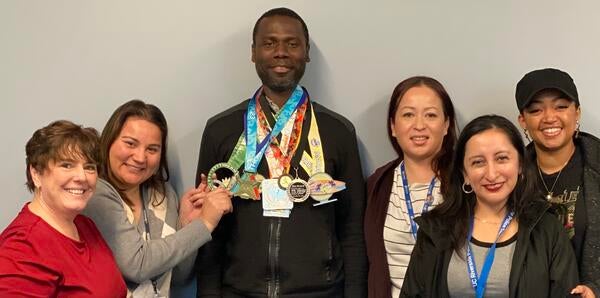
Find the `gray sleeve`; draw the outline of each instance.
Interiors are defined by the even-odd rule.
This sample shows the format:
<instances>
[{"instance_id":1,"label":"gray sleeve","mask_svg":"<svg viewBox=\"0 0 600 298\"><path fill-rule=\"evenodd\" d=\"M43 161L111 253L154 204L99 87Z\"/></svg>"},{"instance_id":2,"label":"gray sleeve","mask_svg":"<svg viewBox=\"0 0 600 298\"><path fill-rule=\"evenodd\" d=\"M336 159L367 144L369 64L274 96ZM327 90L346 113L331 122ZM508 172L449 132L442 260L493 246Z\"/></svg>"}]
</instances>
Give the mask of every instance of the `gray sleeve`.
<instances>
[{"instance_id":1,"label":"gray sleeve","mask_svg":"<svg viewBox=\"0 0 600 298\"><path fill-rule=\"evenodd\" d=\"M175 233L164 238L151 240L146 242L133 224L129 223L126 213L123 207L122 200L117 191L106 181L99 179L96 191L83 213L93 220L111 249L120 270L126 280L131 282L140 283L165 272L173 268L179 263L196 252L199 247L211 240L210 232L201 221L195 220Z\"/></svg>"},{"instance_id":2,"label":"gray sleeve","mask_svg":"<svg viewBox=\"0 0 600 298\"><path fill-rule=\"evenodd\" d=\"M186 285L190 280L191 282L192 272L194 268L197 254L198 250L194 250L191 254L173 268L172 275L172 284L179 285ZM167 192L173 197L174 205L174 210L177 210L176 214L179 214L179 197L169 184L167 184ZM175 224L179 231L181 228L178 222Z\"/></svg>"},{"instance_id":3,"label":"gray sleeve","mask_svg":"<svg viewBox=\"0 0 600 298\"><path fill-rule=\"evenodd\" d=\"M174 268L172 274L172 283L176 285L184 285L191 280L192 276L192 271L195 265L197 253L197 250L194 250L192 253L175 267Z\"/></svg>"}]
</instances>

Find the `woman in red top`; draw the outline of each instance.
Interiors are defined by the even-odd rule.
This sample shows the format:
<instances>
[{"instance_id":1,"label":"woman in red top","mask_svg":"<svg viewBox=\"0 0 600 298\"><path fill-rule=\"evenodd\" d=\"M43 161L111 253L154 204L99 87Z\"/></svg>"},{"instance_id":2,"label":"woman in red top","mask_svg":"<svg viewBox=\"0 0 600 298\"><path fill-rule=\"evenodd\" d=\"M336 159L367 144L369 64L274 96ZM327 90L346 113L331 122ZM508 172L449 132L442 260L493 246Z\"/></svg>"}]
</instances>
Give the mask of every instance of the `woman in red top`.
<instances>
[{"instance_id":1,"label":"woman in red top","mask_svg":"<svg viewBox=\"0 0 600 298\"><path fill-rule=\"evenodd\" d=\"M22 210L8 227L0 234L0 297L126 297L126 287L111 252L93 222L88 218L79 214L83 210L95 189L97 177L98 143L98 133L92 128L84 128L67 121L56 121L36 131L26 145L27 187L34 195L33 199L24 206Z\"/></svg>"}]
</instances>

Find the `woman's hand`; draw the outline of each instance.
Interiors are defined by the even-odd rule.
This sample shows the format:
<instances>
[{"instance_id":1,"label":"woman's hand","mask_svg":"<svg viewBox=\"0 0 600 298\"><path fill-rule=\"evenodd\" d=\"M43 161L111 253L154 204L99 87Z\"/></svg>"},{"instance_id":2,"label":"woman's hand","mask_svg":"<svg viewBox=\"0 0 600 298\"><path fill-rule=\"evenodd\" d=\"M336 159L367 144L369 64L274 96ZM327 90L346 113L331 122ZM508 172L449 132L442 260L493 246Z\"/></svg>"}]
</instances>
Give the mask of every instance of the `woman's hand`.
<instances>
[{"instance_id":1,"label":"woman's hand","mask_svg":"<svg viewBox=\"0 0 600 298\"><path fill-rule=\"evenodd\" d=\"M202 174L201 177L201 181L200 185L196 188L189 189L182 197L180 200L179 213L179 220L182 227L186 225L194 219L199 217L199 210L193 210L198 207L201 207L208 192L206 175Z\"/></svg>"},{"instance_id":2,"label":"woman's hand","mask_svg":"<svg viewBox=\"0 0 600 298\"><path fill-rule=\"evenodd\" d=\"M215 229L221 218L225 214L232 212L233 208L231 200L232 196L231 192L227 190L219 188L219 189L214 190L206 193L200 212L199 218L204 222L207 227L211 232ZM194 209L198 211L198 208Z\"/></svg>"},{"instance_id":3,"label":"woman's hand","mask_svg":"<svg viewBox=\"0 0 600 298\"><path fill-rule=\"evenodd\" d=\"M577 285L571 292L571 294L580 294L582 298L594 298L596 297L593 292L588 286L582 285Z\"/></svg>"}]
</instances>

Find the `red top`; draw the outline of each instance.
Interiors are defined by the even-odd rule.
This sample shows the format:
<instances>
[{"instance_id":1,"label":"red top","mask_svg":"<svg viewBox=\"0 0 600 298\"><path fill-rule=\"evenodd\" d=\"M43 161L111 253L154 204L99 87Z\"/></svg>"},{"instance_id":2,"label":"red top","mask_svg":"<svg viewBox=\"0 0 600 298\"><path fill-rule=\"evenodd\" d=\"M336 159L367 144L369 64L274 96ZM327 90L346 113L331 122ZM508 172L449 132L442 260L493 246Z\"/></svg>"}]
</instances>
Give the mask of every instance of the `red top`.
<instances>
[{"instance_id":1,"label":"red top","mask_svg":"<svg viewBox=\"0 0 600 298\"><path fill-rule=\"evenodd\" d=\"M82 215L78 215L74 221L78 231L81 241L76 241L65 236L53 228L41 218L31 212L26 204L18 215L0 236L0 297L125 297L127 292L125 284L111 252L92 220Z\"/></svg>"}]
</instances>

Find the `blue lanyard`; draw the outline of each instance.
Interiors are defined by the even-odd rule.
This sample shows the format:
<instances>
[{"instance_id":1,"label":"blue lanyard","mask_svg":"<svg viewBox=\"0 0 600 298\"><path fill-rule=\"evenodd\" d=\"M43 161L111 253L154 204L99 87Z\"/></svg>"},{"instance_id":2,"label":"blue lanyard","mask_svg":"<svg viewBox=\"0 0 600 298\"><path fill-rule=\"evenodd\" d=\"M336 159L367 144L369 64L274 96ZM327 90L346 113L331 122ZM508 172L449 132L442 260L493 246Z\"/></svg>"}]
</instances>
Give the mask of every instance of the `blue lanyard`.
<instances>
[{"instance_id":1,"label":"blue lanyard","mask_svg":"<svg viewBox=\"0 0 600 298\"><path fill-rule=\"evenodd\" d=\"M497 241L509 225L515 215L513 210L506 215L498 232L497 238L489 249L482 267L481 274L479 277L478 275L471 249L470 242L472 237L473 225L473 218L471 218L471 224L467 240L466 253L468 274L473 287L476 293L476 298L481 298L484 294L488 276L494 260Z\"/></svg>"},{"instance_id":2,"label":"blue lanyard","mask_svg":"<svg viewBox=\"0 0 600 298\"><path fill-rule=\"evenodd\" d=\"M295 89L282 108L272 129L258 145L257 142L257 127L258 119L256 111L256 105L262 91L262 87L258 89L250 100L248 106L245 116L245 134L246 142L245 163L244 168L245 172L255 173L263 156L266 149L271 142L281 131L292 115L297 108L304 103L307 98L307 93L303 91L302 87L298 84Z\"/></svg>"},{"instance_id":3,"label":"blue lanyard","mask_svg":"<svg viewBox=\"0 0 600 298\"><path fill-rule=\"evenodd\" d=\"M410 194L410 192L405 169L404 162L403 160L400 164L401 175L404 193L404 197L408 213L411 226L411 232L415 240L417 234L418 226L414 220L415 216ZM431 181L429 185L426 200L425 200L421 214L426 213L433 202L432 194L435 183L436 177L434 176Z\"/></svg>"},{"instance_id":4,"label":"blue lanyard","mask_svg":"<svg viewBox=\"0 0 600 298\"><path fill-rule=\"evenodd\" d=\"M145 228L145 240L147 241L151 240L150 227L148 218L147 213L147 211L144 199L142 198L142 202L143 210L142 208ZM160 293L158 289L157 282L158 277L156 277L151 279L151 282L153 287L154 293L154 297L159 297Z\"/></svg>"}]
</instances>

